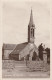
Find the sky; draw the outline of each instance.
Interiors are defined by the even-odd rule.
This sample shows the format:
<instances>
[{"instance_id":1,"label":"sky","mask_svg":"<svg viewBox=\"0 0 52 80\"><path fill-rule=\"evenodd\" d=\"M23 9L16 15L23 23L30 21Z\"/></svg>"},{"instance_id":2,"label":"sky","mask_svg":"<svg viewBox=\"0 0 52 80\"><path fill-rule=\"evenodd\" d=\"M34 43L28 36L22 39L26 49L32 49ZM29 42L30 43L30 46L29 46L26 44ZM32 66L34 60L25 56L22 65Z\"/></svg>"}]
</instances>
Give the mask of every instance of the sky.
<instances>
[{"instance_id":1,"label":"sky","mask_svg":"<svg viewBox=\"0 0 52 80\"><path fill-rule=\"evenodd\" d=\"M32 7L33 15L33 21L35 25L35 29L36 27L35 32L35 43L37 46L42 43L45 44L46 47L50 47L50 9L49 2L44 1L44 2L34 0L36 1L34 1L30 0L32 1L25 1L27 0L22 1L12 0L14 1L10 0L5 0L3 1L2 10L3 12L2 17L2 21L3 25L2 23L3 32L2 30L3 34L3 43L16 44L22 43L28 41L28 26L30 18L31 9Z\"/></svg>"}]
</instances>

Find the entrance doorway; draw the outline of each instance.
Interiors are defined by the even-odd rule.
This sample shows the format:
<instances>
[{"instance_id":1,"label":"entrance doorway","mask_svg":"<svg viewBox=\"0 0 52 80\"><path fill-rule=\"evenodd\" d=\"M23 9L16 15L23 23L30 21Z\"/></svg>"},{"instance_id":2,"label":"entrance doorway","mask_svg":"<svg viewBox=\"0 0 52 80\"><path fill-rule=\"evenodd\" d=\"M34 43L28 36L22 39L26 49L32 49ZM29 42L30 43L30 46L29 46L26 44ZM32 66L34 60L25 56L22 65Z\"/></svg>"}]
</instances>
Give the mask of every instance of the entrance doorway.
<instances>
[{"instance_id":1,"label":"entrance doorway","mask_svg":"<svg viewBox=\"0 0 52 80\"><path fill-rule=\"evenodd\" d=\"M37 55L35 51L33 52L32 61L35 61L37 57Z\"/></svg>"}]
</instances>

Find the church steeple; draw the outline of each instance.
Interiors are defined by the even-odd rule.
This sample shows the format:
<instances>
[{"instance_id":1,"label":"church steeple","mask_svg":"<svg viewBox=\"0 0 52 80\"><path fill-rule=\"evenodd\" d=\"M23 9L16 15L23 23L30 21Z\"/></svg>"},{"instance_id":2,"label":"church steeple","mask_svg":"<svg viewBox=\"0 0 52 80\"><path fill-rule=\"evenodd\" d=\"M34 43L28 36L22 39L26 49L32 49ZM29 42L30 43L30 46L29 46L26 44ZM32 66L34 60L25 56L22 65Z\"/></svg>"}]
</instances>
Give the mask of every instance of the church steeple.
<instances>
[{"instance_id":1,"label":"church steeple","mask_svg":"<svg viewBox=\"0 0 52 80\"><path fill-rule=\"evenodd\" d=\"M32 8L31 11L30 18L29 25L32 25L33 23L33 19Z\"/></svg>"},{"instance_id":2,"label":"church steeple","mask_svg":"<svg viewBox=\"0 0 52 80\"><path fill-rule=\"evenodd\" d=\"M35 26L33 22L33 18L32 9L31 10L30 19L28 27L28 42L33 43L34 43L34 36Z\"/></svg>"}]
</instances>

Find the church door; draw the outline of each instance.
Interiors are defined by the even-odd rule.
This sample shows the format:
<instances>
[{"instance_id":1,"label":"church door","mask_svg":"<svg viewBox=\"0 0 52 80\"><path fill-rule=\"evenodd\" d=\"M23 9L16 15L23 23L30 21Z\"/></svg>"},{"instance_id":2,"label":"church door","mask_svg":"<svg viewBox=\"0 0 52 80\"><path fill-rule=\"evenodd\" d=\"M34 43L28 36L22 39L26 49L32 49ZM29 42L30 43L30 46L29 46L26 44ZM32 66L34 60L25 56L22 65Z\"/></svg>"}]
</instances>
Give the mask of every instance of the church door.
<instances>
[{"instance_id":1,"label":"church door","mask_svg":"<svg viewBox=\"0 0 52 80\"><path fill-rule=\"evenodd\" d=\"M35 61L37 56L35 51L33 52L32 61Z\"/></svg>"}]
</instances>

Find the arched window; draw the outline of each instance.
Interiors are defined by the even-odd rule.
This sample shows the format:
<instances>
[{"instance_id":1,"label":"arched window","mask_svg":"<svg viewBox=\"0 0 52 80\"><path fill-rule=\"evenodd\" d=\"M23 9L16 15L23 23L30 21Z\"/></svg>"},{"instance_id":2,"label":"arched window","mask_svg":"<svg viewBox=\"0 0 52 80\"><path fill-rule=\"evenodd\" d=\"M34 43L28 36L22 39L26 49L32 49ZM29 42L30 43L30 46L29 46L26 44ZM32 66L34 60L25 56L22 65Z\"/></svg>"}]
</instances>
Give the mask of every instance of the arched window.
<instances>
[{"instance_id":1,"label":"arched window","mask_svg":"<svg viewBox=\"0 0 52 80\"><path fill-rule=\"evenodd\" d=\"M34 28L33 30L33 38L34 36Z\"/></svg>"},{"instance_id":2,"label":"arched window","mask_svg":"<svg viewBox=\"0 0 52 80\"><path fill-rule=\"evenodd\" d=\"M31 36L32 38L33 30L33 29L31 29Z\"/></svg>"},{"instance_id":3,"label":"arched window","mask_svg":"<svg viewBox=\"0 0 52 80\"><path fill-rule=\"evenodd\" d=\"M31 37L34 37L34 29L32 27L31 32Z\"/></svg>"}]
</instances>

